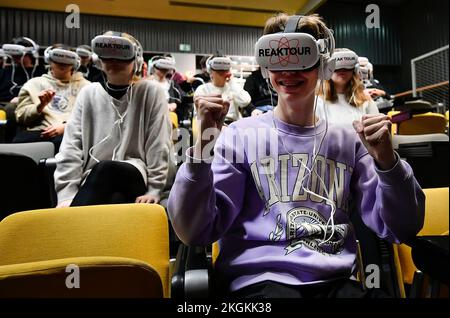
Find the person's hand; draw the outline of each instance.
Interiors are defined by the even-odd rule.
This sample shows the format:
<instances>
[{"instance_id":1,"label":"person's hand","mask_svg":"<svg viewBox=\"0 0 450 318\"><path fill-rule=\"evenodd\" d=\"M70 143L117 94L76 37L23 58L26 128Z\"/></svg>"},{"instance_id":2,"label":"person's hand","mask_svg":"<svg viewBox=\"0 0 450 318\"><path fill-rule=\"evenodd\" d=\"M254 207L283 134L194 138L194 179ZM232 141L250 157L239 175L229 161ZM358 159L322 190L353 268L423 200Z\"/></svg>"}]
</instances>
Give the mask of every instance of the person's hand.
<instances>
[{"instance_id":1,"label":"person's hand","mask_svg":"<svg viewBox=\"0 0 450 318\"><path fill-rule=\"evenodd\" d=\"M370 96L370 97L374 99L381 96L385 96L386 94L387 93L383 90L378 89L374 88L370 88L372 89L367 89L366 91Z\"/></svg>"},{"instance_id":2,"label":"person's hand","mask_svg":"<svg viewBox=\"0 0 450 318\"><path fill-rule=\"evenodd\" d=\"M225 75L226 82L228 82L232 79L233 75L231 72L227 72Z\"/></svg>"},{"instance_id":3,"label":"person's hand","mask_svg":"<svg viewBox=\"0 0 450 318\"><path fill-rule=\"evenodd\" d=\"M390 131L391 125L390 117L383 114L373 114L371 115L363 115L361 121L354 121L353 126L370 155L374 158L377 163L382 170L389 170L396 164L396 157L393 148Z\"/></svg>"},{"instance_id":4,"label":"person's hand","mask_svg":"<svg viewBox=\"0 0 450 318\"><path fill-rule=\"evenodd\" d=\"M43 111L44 107L52 100L56 93L54 90L50 89L48 89L41 91L38 95L39 101L40 99L40 104L37 109L39 113Z\"/></svg>"},{"instance_id":5,"label":"person's hand","mask_svg":"<svg viewBox=\"0 0 450 318\"><path fill-rule=\"evenodd\" d=\"M224 100L221 95L210 95L208 96L198 96L194 98L194 101L197 113L197 117L199 121L200 126L199 133L200 133L197 144L195 150L195 157L201 158L201 151L206 144L212 140L203 140L202 136L204 132L208 129L216 129L219 133L223 126L224 120L230 106L230 102L228 100Z\"/></svg>"},{"instance_id":6,"label":"person's hand","mask_svg":"<svg viewBox=\"0 0 450 318\"><path fill-rule=\"evenodd\" d=\"M175 103L170 103L168 104L169 110L169 111L174 112L176 110L177 106L177 104Z\"/></svg>"},{"instance_id":7,"label":"person's hand","mask_svg":"<svg viewBox=\"0 0 450 318\"><path fill-rule=\"evenodd\" d=\"M58 125L50 126L42 130L41 134L41 138L45 139L49 139L63 134L64 133L65 125L63 124Z\"/></svg>"},{"instance_id":8,"label":"person's hand","mask_svg":"<svg viewBox=\"0 0 450 318\"><path fill-rule=\"evenodd\" d=\"M70 206L72 202L72 200L65 200L67 201L63 201L56 206L56 208L59 208L70 207Z\"/></svg>"},{"instance_id":9,"label":"person's hand","mask_svg":"<svg viewBox=\"0 0 450 318\"><path fill-rule=\"evenodd\" d=\"M135 203L152 203L156 204L160 201L159 200L157 197L147 194L148 195L143 195L136 198Z\"/></svg>"},{"instance_id":10,"label":"person's hand","mask_svg":"<svg viewBox=\"0 0 450 318\"><path fill-rule=\"evenodd\" d=\"M251 116L257 116L263 114L263 111L262 111L258 109L254 109L251 113Z\"/></svg>"}]
</instances>

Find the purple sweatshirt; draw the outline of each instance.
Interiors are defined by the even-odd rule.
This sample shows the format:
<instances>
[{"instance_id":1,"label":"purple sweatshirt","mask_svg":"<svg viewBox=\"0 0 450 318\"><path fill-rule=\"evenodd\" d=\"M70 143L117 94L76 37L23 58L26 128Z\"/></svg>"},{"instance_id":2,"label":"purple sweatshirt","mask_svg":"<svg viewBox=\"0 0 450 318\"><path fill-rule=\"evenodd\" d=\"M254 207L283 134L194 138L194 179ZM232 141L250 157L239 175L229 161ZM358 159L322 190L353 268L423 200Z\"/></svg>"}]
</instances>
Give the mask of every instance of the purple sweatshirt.
<instances>
[{"instance_id":1,"label":"purple sweatshirt","mask_svg":"<svg viewBox=\"0 0 450 318\"><path fill-rule=\"evenodd\" d=\"M397 243L415 236L423 225L425 196L413 175L411 167L400 159L390 171L380 171L355 132L341 127L329 126L327 132L325 121L319 121L315 127L301 127L288 124L274 118L272 111L260 116L247 118L234 122L222 132L214 148L214 160L210 163L187 162L181 166L169 197L168 212L175 231L184 243L196 245L208 245L220 239L220 253L215 266L216 271L231 283L230 287L232 291L266 280L270 280L290 285L312 284L351 276L355 264L356 244L354 233L349 220L348 201L354 200L364 223L380 237ZM332 199L336 207L333 227L330 219ZM310 172L313 160L316 168ZM317 154L314 161L313 148Z\"/></svg>"}]
</instances>

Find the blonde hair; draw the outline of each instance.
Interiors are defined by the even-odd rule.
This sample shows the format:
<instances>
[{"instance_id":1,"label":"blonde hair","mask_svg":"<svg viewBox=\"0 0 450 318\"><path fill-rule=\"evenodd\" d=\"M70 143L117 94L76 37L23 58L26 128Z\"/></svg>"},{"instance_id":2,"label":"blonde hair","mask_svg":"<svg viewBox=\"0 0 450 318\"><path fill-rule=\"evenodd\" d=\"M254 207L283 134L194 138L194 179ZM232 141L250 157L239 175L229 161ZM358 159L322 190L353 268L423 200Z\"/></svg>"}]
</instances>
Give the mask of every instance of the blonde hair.
<instances>
[{"instance_id":1,"label":"blonde hair","mask_svg":"<svg viewBox=\"0 0 450 318\"><path fill-rule=\"evenodd\" d=\"M360 107L366 102L371 100L370 96L367 95L364 91L365 87L359 77L353 69L352 79L347 83L344 94L349 104L355 107ZM331 78L330 80L325 80L323 84L323 92L321 87L319 87L318 94L328 101L332 102L336 102L338 98L334 83ZM335 52L344 51L350 51L345 48L339 48L334 50Z\"/></svg>"},{"instance_id":2,"label":"blonde hair","mask_svg":"<svg viewBox=\"0 0 450 318\"><path fill-rule=\"evenodd\" d=\"M120 32L120 36L121 36L128 39L138 46L141 46L140 42L135 38L131 35L125 32ZM142 66L141 69L137 74L135 70L133 71L132 82L135 83L141 79L143 74L142 73ZM113 35L118 32L111 31L107 31L102 34L104 35Z\"/></svg>"},{"instance_id":3,"label":"blonde hair","mask_svg":"<svg viewBox=\"0 0 450 318\"><path fill-rule=\"evenodd\" d=\"M315 14L310 14L302 17L299 21L297 28L298 32L306 33L312 35L316 40L324 38L328 35L326 31L327 27L323 20L319 15ZM285 13L280 13L273 16L267 20L263 31L263 35L276 33L284 31L286 24L288 20L291 16Z\"/></svg>"}]
</instances>

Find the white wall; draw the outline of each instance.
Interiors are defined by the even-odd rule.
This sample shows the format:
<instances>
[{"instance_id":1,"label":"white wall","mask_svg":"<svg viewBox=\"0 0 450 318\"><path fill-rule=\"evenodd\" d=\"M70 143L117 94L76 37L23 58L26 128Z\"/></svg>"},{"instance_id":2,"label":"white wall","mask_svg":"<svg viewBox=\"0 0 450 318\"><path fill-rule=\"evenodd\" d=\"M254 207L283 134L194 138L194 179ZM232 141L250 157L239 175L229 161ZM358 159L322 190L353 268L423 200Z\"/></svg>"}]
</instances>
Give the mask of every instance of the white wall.
<instances>
[{"instance_id":1,"label":"white wall","mask_svg":"<svg viewBox=\"0 0 450 318\"><path fill-rule=\"evenodd\" d=\"M196 74L196 56L195 54L185 53L171 53L171 54L175 59L177 72L184 74L188 71L192 72L192 74Z\"/></svg>"}]
</instances>

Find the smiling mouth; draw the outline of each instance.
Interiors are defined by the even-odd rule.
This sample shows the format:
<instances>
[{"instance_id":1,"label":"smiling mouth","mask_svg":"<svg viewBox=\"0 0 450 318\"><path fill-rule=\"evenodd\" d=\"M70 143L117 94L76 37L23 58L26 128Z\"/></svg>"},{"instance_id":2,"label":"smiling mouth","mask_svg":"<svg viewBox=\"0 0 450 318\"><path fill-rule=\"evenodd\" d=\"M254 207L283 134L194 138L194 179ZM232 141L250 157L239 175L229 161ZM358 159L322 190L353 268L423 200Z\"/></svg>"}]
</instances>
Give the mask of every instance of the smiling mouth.
<instances>
[{"instance_id":1,"label":"smiling mouth","mask_svg":"<svg viewBox=\"0 0 450 318\"><path fill-rule=\"evenodd\" d=\"M302 80L282 80L277 83L281 86L288 88L295 88L300 86L306 81Z\"/></svg>"}]
</instances>

